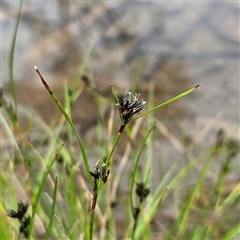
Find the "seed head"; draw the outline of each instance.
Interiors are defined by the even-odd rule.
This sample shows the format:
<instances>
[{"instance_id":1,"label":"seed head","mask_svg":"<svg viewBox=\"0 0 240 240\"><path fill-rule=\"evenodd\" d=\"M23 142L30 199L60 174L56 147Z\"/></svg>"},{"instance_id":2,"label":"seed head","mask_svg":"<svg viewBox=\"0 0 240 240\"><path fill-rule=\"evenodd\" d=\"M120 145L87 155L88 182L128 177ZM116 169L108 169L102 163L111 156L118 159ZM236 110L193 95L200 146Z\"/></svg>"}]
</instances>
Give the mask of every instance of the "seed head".
<instances>
[{"instance_id":1,"label":"seed head","mask_svg":"<svg viewBox=\"0 0 240 240\"><path fill-rule=\"evenodd\" d=\"M18 207L17 211L15 211L11 209L9 213L7 215L12 218L16 218L20 220L21 221L24 217L28 209L29 205L29 203L27 202L25 203L21 201L19 202L18 203Z\"/></svg>"},{"instance_id":2,"label":"seed head","mask_svg":"<svg viewBox=\"0 0 240 240\"><path fill-rule=\"evenodd\" d=\"M139 182L141 183L137 183L136 192L140 199L140 203L141 202L148 196L150 192L150 188L145 187L143 182Z\"/></svg>"},{"instance_id":3,"label":"seed head","mask_svg":"<svg viewBox=\"0 0 240 240\"><path fill-rule=\"evenodd\" d=\"M107 166L106 165L103 161L99 159L96 163L94 169L92 173L90 170L90 172L93 177L95 181L98 181L99 179L103 181L103 183L107 183L106 182L110 173L110 169L107 170Z\"/></svg>"},{"instance_id":4,"label":"seed head","mask_svg":"<svg viewBox=\"0 0 240 240\"><path fill-rule=\"evenodd\" d=\"M119 96L119 103L117 104L119 107L119 112L123 125L126 125L131 119L133 115L141 111L146 103L147 102L142 99L143 100L138 100L138 98L140 94L135 94L135 95L130 92L128 92L128 93L124 98L120 98Z\"/></svg>"}]
</instances>

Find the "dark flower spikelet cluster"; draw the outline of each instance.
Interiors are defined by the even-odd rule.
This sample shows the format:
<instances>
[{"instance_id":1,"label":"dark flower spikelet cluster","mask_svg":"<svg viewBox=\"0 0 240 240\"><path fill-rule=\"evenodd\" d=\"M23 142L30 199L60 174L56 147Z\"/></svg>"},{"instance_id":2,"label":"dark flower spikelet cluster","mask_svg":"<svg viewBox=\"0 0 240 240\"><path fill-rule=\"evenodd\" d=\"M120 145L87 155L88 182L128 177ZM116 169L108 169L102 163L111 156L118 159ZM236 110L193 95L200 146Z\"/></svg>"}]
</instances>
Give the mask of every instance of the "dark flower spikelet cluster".
<instances>
[{"instance_id":1,"label":"dark flower spikelet cluster","mask_svg":"<svg viewBox=\"0 0 240 240\"><path fill-rule=\"evenodd\" d=\"M138 182L140 183L137 183L136 189L136 193L139 198L140 203L142 203L144 199L148 196L150 192L150 188L145 187L144 183L142 182ZM134 208L135 212L133 214L134 219L137 220L138 216L141 211L141 208L139 204L139 206Z\"/></svg>"},{"instance_id":2,"label":"dark flower spikelet cluster","mask_svg":"<svg viewBox=\"0 0 240 240\"><path fill-rule=\"evenodd\" d=\"M18 207L17 211L10 209L9 213L7 215L12 218L17 218L19 220L20 224L19 232L24 235L25 238L27 239L29 236L29 229L30 221L31 219L29 215L27 216L25 216L27 212L29 205L29 203L27 202L25 203L21 201L19 202L18 203Z\"/></svg>"},{"instance_id":3,"label":"dark flower spikelet cluster","mask_svg":"<svg viewBox=\"0 0 240 240\"><path fill-rule=\"evenodd\" d=\"M96 162L93 172L91 170L90 173L94 179L93 192L93 198L91 206L92 211L94 209L95 209L96 204L97 200L98 190L98 183L100 179L103 183L106 183L108 179L108 177L110 173L110 169L107 170L107 165L100 159Z\"/></svg>"},{"instance_id":4,"label":"dark flower spikelet cluster","mask_svg":"<svg viewBox=\"0 0 240 240\"><path fill-rule=\"evenodd\" d=\"M136 192L136 193L139 197L140 198L140 202L141 202L148 196L150 192L150 188L145 187L143 182L139 182L141 183L137 183Z\"/></svg>"},{"instance_id":5,"label":"dark flower spikelet cluster","mask_svg":"<svg viewBox=\"0 0 240 240\"><path fill-rule=\"evenodd\" d=\"M131 120L133 115L141 111L146 103L146 101L142 100L144 99L140 100L138 98L140 94L132 94L131 92L127 92L129 93L123 98L118 97L119 99L119 103L117 104L119 107L119 111L120 117L122 121L122 124L125 125Z\"/></svg>"},{"instance_id":6,"label":"dark flower spikelet cluster","mask_svg":"<svg viewBox=\"0 0 240 240\"><path fill-rule=\"evenodd\" d=\"M107 166L106 165L103 161L99 159L96 163L93 171L94 172L90 172L94 179L94 181L102 180L104 184L107 180L110 173L110 169L107 170Z\"/></svg>"}]
</instances>

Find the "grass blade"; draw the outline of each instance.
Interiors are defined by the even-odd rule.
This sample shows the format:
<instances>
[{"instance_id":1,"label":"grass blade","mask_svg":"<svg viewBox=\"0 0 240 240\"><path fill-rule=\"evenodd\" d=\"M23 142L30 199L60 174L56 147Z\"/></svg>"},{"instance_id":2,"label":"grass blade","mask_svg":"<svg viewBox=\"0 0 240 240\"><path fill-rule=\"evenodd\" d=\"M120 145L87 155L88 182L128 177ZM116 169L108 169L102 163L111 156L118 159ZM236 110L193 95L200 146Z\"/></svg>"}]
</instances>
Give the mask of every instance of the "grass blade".
<instances>
[{"instance_id":1,"label":"grass blade","mask_svg":"<svg viewBox=\"0 0 240 240\"><path fill-rule=\"evenodd\" d=\"M183 97L184 97L189 94L201 85L196 85L195 87L188 90L184 92L169 100L159 105L157 105L157 106L142 114L135 118L135 120L140 118L144 116L161 108Z\"/></svg>"},{"instance_id":2,"label":"grass blade","mask_svg":"<svg viewBox=\"0 0 240 240\"><path fill-rule=\"evenodd\" d=\"M131 200L130 198L130 203L132 214L133 216L135 211L134 205L133 192L133 191L135 179L136 177L137 169L142 152L146 144L148 138L154 127L154 124L152 124L152 125L148 131L147 134L144 139L140 148L138 155L137 155L135 160L134 161L133 173L131 179L131 187L130 192L131 194L130 193Z\"/></svg>"},{"instance_id":3,"label":"grass blade","mask_svg":"<svg viewBox=\"0 0 240 240\"><path fill-rule=\"evenodd\" d=\"M234 239L238 239L234 237L238 236L239 238L240 234L240 223L239 223L229 231L226 235L221 238L223 239L227 239L229 240Z\"/></svg>"},{"instance_id":4,"label":"grass blade","mask_svg":"<svg viewBox=\"0 0 240 240\"><path fill-rule=\"evenodd\" d=\"M57 98L56 96L51 90L49 86L42 76L37 67L35 65L35 69L39 76L44 86L47 90L54 101L62 113L65 117L68 123L69 123L76 135L79 143L80 149L81 150L84 162L84 163L89 181L90 181L91 185L93 185L92 176L91 178L90 169L86 153L81 139L75 127L70 118L66 112L64 108L60 102Z\"/></svg>"},{"instance_id":5,"label":"grass blade","mask_svg":"<svg viewBox=\"0 0 240 240\"><path fill-rule=\"evenodd\" d=\"M83 62L79 68L78 73L75 79L74 86L74 93L78 87L80 81L82 76L83 76L85 68L86 68L90 55L94 46L95 42L92 42L88 48L83 60Z\"/></svg>"},{"instance_id":6,"label":"grass blade","mask_svg":"<svg viewBox=\"0 0 240 240\"><path fill-rule=\"evenodd\" d=\"M45 237L44 239L48 239L48 237L49 237L52 225L54 216L54 212L56 204L57 188L58 183L58 179L59 178L55 177L55 182L54 180L55 185L54 186L53 201L51 208L50 218L48 226Z\"/></svg>"},{"instance_id":7,"label":"grass blade","mask_svg":"<svg viewBox=\"0 0 240 240\"><path fill-rule=\"evenodd\" d=\"M15 90L14 85L14 58L15 48L16 40L18 29L21 13L22 6L23 2L23 0L20 0L20 5L16 21L16 23L13 36L10 50L9 63L9 71L10 87L10 91L12 95L14 104L14 110L17 117L17 106Z\"/></svg>"},{"instance_id":8,"label":"grass blade","mask_svg":"<svg viewBox=\"0 0 240 240\"><path fill-rule=\"evenodd\" d=\"M50 163L42 177L41 182L40 180L39 188L35 196L35 197L32 208L32 213L31 220L29 228L29 234L30 236L31 232L33 225L34 218L37 208L41 193L48 175L50 172L53 166L53 165L57 159L58 156L62 149L64 145L62 143L62 145L57 152L57 153Z\"/></svg>"},{"instance_id":9,"label":"grass blade","mask_svg":"<svg viewBox=\"0 0 240 240\"><path fill-rule=\"evenodd\" d=\"M202 184L204 180L211 165L212 161L212 155L213 153L211 152L203 169L198 180L197 181L193 190L190 197L189 198L186 202L186 203L181 212L180 215L173 225L167 237L167 239L171 239L171 235L176 228L178 229L178 234L177 238L182 239L184 234L187 227L187 224L189 220L189 215L196 199L199 194Z\"/></svg>"}]
</instances>

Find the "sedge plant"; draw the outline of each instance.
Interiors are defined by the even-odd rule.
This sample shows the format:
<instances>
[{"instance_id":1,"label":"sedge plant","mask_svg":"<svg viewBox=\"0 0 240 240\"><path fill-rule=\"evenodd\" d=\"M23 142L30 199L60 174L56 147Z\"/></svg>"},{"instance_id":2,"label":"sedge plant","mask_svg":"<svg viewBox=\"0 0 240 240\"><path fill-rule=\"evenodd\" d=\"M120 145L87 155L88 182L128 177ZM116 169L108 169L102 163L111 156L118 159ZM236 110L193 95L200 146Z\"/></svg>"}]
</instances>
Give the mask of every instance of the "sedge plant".
<instances>
[{"instance_id":1,"label":"sedge plant","mask_svg":"<svg viewBox=\"0 0 240 240\"><path fill-rule=\"evenodd\" d=\"M139 95L135 93L130 92L129 91L125 97L121 98L117 95L114 88L112 86L112 91L116 99L117 105L119 109L119 115L121 120L121 124L115 141L111 150L105 162L98 160L93 171L94 172L90 171L89 165L85 150L81 139L76 129L67 113L62 105L56 96L52 91L36 66L35 65L35 69L41 80L44 86L60 110L75 133L77 137L82 154L83 159L87 174L91 184L93 185L93 191L91 207L90 213L89 228L89 238L92 239L93 235L94 222L95 212L95 208L97 203L98 193L101 187L107 180L111 170L107 168L113 155L115 149L126 126L129 123L133 116L143 110L146 101L138 99ZM161 104L149 110L145 113L137 117L136 119L143 117L150 113L159 109L187 95L200 86L198 85ZM141 182L139 183L137 193L140 198L140 202L147 197L149 189L145 189ZM139 213L139 209L135 209L133 215L136 220ZM93 176L93 182L91 177L89 176ZM135 232L135 226L134 229Z\"/></svg>"},{"instance_id":2,"label":"sedge plant","mask_svg":"<svg viewBox=\"0 0 240 240\"><path fill-rule=\"evenodd\" d=\"M186 153L186 166L178 171L177 162L173 164L163 176L154 190L152 186L153 172L151 171L153 158L153 133L156 129L167 136L180 150L180 154L185 155L184 148L161 124L158 120L154 119L153 113L159 109L189 94L199 87L198 85L157 106L153 105L154 93L154 85L149 85L149 96L147 100L140 99L140 95L135 92L145 63L145 56L141 60L132 89L124 96L120 96L112 86L112 92L115 98L114 102L108 100L94 89L87 89L99 105L99 115L103 115L105 105L110 106L111 112L108 121L108 144L104 143L104 116L99 121L96 128L99 132L99 151L95 149L99 156L92 168L90 162L90 153L95 147L89 146L79 133L71 115L72 111L71 107L85 89L79 89L79 82L83 75L94 44L92 43L86 53L83 63L80 67L72 90L64 81L64 104L61 103L36 66L35 69L43 85L62 114L54 126L50 126L40 117L21 107L17 100L14 82L13 65L16 39L21 13L22 0L21 2L12 41L9 62L9 79L13 105L6 100L2 88L0 96L0 104L2 109L0 121L11 150L4 154L1 163L0 183L2 187L0 208L1 220L0 239L19 239L23 237L27 239L118 239L151 239L152 235L151 223L164 201L194 169L198 169L201 162L202 167L197 181L184 202L172 203L174 209L178 209L178 214L172 225L161 229L166 239L236 239L239 235L239 221L230 213L239 207L236 203L240 198L239 183L234 186L226 198L223 191L227 177L232 168L232 159L238 154L239 148L229 140L218 141L215 147L196 156ZM121 234L115 217L118 205L120 186L128 162L132 164L131 168L129 190L129 197L124 199L125 203L121 210L124 215L124 224ZM205 182L209 178L213 180L214 184L210 198L205 208L205 212L197 210L197 204ZM211 171L211 166L219 149L227 154L218 175L214 175ZM124 137L128 138L121 161L116 168L116 150L123 142ZM43 134L37 137L35 142L31 141L31 135L35 125ZM144 172L139 171L140 160L145 150L147 154ZM22 131L19 120L23 116L29 127L27 133ZM16 193L16 188L21 188L25 190L26 198L19 200ZM119 126L115 131L114 108L118 108ZM61 134L67 124L67 141L63 146ZM81 154L72 146L76 138ZM191 222L192 214L196 215L197 220ZM141 139L140 144L133 141L136 137ZM39 223L45 227L40 234ZM22 166L24 171L18 171Z\"/></svg>"}]
</instances>

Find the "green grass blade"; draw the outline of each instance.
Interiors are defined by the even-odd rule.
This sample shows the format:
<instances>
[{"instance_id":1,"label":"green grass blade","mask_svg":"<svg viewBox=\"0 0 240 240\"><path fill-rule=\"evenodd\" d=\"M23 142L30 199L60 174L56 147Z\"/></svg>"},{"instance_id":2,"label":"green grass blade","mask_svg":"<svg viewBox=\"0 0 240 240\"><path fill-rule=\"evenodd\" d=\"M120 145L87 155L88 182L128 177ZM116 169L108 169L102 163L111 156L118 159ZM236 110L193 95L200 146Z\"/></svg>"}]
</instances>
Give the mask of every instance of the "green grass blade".
<instances>
[{"instance_id":1,"label":"green grass blade","mask_svg":"<svg viewBox=\"0 0 240 240\"><path fill-rule=\"evenodd\" d=\"M95 42L92 42L88 48L83 60L83 62L79 68L78 73L75 79L74 86L74 93L78 87L80 81L82 76L83 76L84 71L86 67L91 53L94 46Z\"/></svg>"},{"instance_id":2,"label":"green grass blade","mask_svg":"<svg viewBox=\"0 0 240 240\"><path fill-rule=\"evenodd\" d=\"M18 126L17 113L13 108L11 103L8 104L4 98L3 97L3 93L1 88L0 97L0 106L2 106L6 112L9 117L10 121L12 122L15 127L17 127Z\"/></svg>"},{"instance_id":3,"label":"green grass blade","mask_svg":"<svg viewBox=\"0 0 240 240\"><path fill-rule=\"evenodd\" d=\"M188 90L184 92L169 100L157 106L142 114L135 118L135 120L140 118L144 116L161 108L183 97L184 97L189 94L201 85L198 85L196 86L195 87Z\"/></svg>"},{"instance_id":4,"label":"green grass blade","mask_svg":"<svg viewBox=\"0 0 240 240\"><path fill-rule=\"evenodd\" d=\"M64 92L65 106L65 110L71 120L71 104L69 95L69 91L67 83L67 81L64 81ZM72 129L70 125L71 124L68 124L67 129L68 138L68 142L69 146L70 146L74 145L72 143ZM72 150L71 152L72 148L70 151L71 154Z\"/></svg>"},{"instance_id":5,"label":"green grass blade","mask_svg":"<svg viewBox=\"0 0 240 240\"><path fill-rule=\"evenodd\" d=\"M109 100L98 92L93 88L89 88L87 89L90 94L94 97L99 104L108 104L108 105L112 104Z\"/></svg>"},{"instance_id":6,"label":"green grass blade","mask_svg":"<svg viewBox=\"0 0 240 240\"><path fill-rule=\"evenodd\" d=\"M144 231L145 226L150 224L151 221L158 209L161 204L161 203L166 196L169 191L169 186L165 187L170 178L171 178L176 170L177 166L177 164L173 164L162 180L153 194L153 196L149 196L148 198L150 202L147 207L143 211L141 219L138 224L137 229L136 227L135 239L139 239L143 233Z\"/></svg>"},{"instance_id":7,"label":"green grass blade","mask_svg":"<svg viewBox=\"0 0 240 240\"><path fill-rule=\"evenodd\" d=\"M203 226L199 225L199 227L198 225L194 231L192 238L192 240L197 240L202 239L202 235L203 237L204 235L205 226ZM206 237L203 239L207 239L206 240L210 238L206 238Z\"/></svg>"},{"instance_id":8,"label":"green grass blade","mask_svg":"<svg viewBox=\"0 0 240 240\"><path fill-rule=\"evenodd\" d=\"M190 174L190 172L192 169L193 168L197 165L199 160L197 158L195 159L190 161L177 175L171 182L169 185L170 190L175 189L182 179Z\"/></svg>"},{"instance_id":9,"label":"green grass blade","mask_svg":"<svg viewBox=\"0 0 240 240\"><path fill-rule=\"evenodd\" d=\"M212 157L213 152L211 152L203 169L198 180L197 181L191 195L187 201L186 202L180 214L180 215L173 225L173 226L167 238L168 239L170 238L171 240L171 234L177 227L178 231L178 238L181 239L182 239L183 236L187 227L187 223L189 219L189 215L191 210L194 205L196 198L199 194L203 181L204 180L211 165L213 156Z\"/></svg>"},{"instance_id":10,"label":"green grass blade","mask_svg":"<svg viewBox=\"0 0 240 240\"><path fill-rule=\"evenodd\" d=\"M224 201L221 207L228 205L232 203L238 198L240 197L240 183L238 183L236 187L235 187L231 193ZM219 208L218 211L220 210Z\"/></svg>"},{"instance_id":11,"label":"green grass blade","mask_svg":"<svg viewBox=\"0 0 240 240\"><path fill-rule=\"evenodd\" d=\"M78 72L75 78L73 88L71 95L70 97L69 95L70 103L75 102L82 92L83 88L82 90L79 90L79 84L82 79L83 74L84 76L84 71L85 69L94 45L94 42L92 42L88 48L83 60L83 61L78 70Z\"/></svg>"},{"instance_id":12,"label":"green grass blade","mask_svg":"<svg viewBox=\"0 0 240 240\"><path fill-rule=\"evenodd\" d=\"M46 234L44 239L48 239L48 237L49 237L52 225L54 216L54 212L56 204L57 188L58 183L58 179L59 178L55 177L55 182L54 180L55 185L54 186L53 201L51 208L51 210L49 222L48 227L46 231Z\"/></svg>"},{"instance_id":13,"label":"green grass blade","mask_svg":"<svg viewBox=\"0 0 240 240\"><path fill-rule=\"evenodd\" d=\"M153 160L153 131L149 136L146 142L147 146L146 153L146 161L144 175L144 183L147 185L152 186L152 178ZM152 108L154 105L154 92L155 86L154 82L150 82L149 86L148 95L148 108ZM148 129L151 128L152 122L152 115L154 114L149 114L147 120L147 127Z\"/></svg>"},{"instance_id":14,"label":"green grass blade","mask_svg":"<svg viewBox=\"0 0 240 240\"><path fill-rule=\"evenodd\" d=\"M135 93L137 91L137 87L138 87L140 81L143 74L144 69L145 71L146 59L146 52L144 52L137 65L137 67L134 78L133 77L133 82L132 91Z\"/></svg>"},{"instance_id":15,"label":"green grass blade","mask_svg":"<svg viewBox=\"0 0 240 240\"><path fill-rule=\"evenodd\" d=\"M83 145L82 141L75 127L70 118L66 112L64 108L60 102L57 98L55 94L53 93L47 83L44 79L36 66L35 65L35 69L39 76L44 86L47 90L54 101L72 128L76 135L79 143L80 149L81 150L84 162L84 163L89 181L90 181L91 185L93 185L93 181L90 173L90 169L87 157L84 146Z\"/></svg>"},{"instance_id":16,"label":"green grass blade","mask_svg":"<svg viewBox=\"0 0 240 240\"><path fill-rule=\"evenodd\" d=\"M145 137L142 143L139 151L137 157L136 155L136 159L134 161L133 173L131 177L131 185L130 192L131 194L130 193L131 200L130 198L130 203L132 214L133 216L135 212L134 204L133 193L135 179L136 177L137 169L142 152L146 144L148 138L154 127L154 124L152 124L152 125L149 129L146 136Z\"/></svg>"},{"instance_id":17,"label":"green grass blade","mask_svg":"<svg viewBox=\"0 0 240 240\"><path fill-rule=\"evenodd\" d=\"M14 110L16 114L16 118L17 116L17 104L15 91L14 82L14 59L15 47L17 35L18 29L21 13L22 8L23 0L20 0L20 4L18 13L16 21L16 23L13 36L10 50L9 63L9 69L10 91L12 95L14 104Z\"/></svg>"},{"instance_id":18,"label":"green grass blade","mask_svg":"<svg viewBox=\"0 0 240 240\"><path fill-rule=\"evenodd\" d=\"M7 122L7 121L1 113L0 118L0 122L9 138L15 149L16 150L21 154L21 151L19 147L13 132L12 131L9 126Z\"/></svg>"},{"instance_id":19,"label":"green grass blade","mask_svg":"<svg viewBox=\"0 0 240 240\"><path fill-rule=\"evenodd\" d=\"M152 200L150 205L149 203L149 207L145 209L144 210L142 213L142 218L141 222L139 221L134 238L137 239L145 239L144 237L142 238L141 236L149 225L156 212L158 208L161 204L164 198L165 197L168 190L168 187L167 187L162 191L161 192L159 196L158 194L158 199L153 201Z\"/></svg>"},{"instance_id":20,"label":"green grass blade","mask_svg":"<svg viewBox=\"0 0 240 240\"><path fill-rule=\"evenodd\" d=\"M5 211L4 206L2 204L2 200L1 198L0 205L0 214L1 218L0 231L0 239L12 239L12 238L10 234L11 230L10 232L10 225L9 220L7 216L7 211Z\"/></svg>"},{"instance_id":21,"label":"green grass blade","mask_svg":"<svg viewBox=\"0 0 240 240\"><path fill-rule=\"evenodd\" d=\"M34 203L33 201L32 211L31 220L29 228L29 234L30 236L31 232L33 225L34 218L37 208L40 197L41 194L46 180L48 175L50 172L53 166L53 165L57 159L58 156L62 149L64 145L62 145L59 149L54 157L50 163L42 177L41 182L40 180L39 188L35 196Z\"/></svg>"},{"instance_id":22,"label":"green grass blade","mask_svg":"<svg viewBox=\"0 0 240 240\"><path fill-rule=\"evenodd\" d=\"M233 239L233 240L235 239L239 239L240 235L240 221L236 226L232 228L229 232L222 237L222 239L230 240ZM238 238L235 237L239 236L238 237Z\"/></svg>"}]
</instances>

